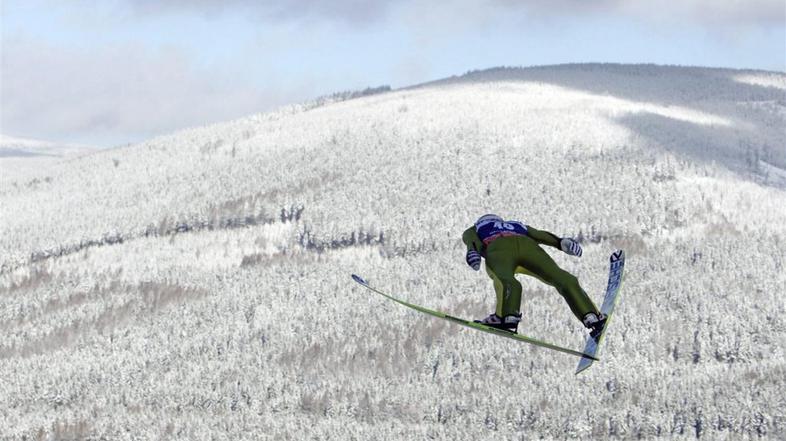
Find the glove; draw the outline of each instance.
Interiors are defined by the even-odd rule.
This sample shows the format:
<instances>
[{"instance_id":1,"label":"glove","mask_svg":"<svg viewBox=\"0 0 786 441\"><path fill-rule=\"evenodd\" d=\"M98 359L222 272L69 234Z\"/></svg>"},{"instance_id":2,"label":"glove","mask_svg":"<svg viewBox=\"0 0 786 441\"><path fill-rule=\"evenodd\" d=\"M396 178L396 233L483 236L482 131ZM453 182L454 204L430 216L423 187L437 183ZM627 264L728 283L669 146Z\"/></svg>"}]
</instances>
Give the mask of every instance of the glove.
<instances>
[{"instance_id":1,"label":"glove","mask_svg":"<svg viewBox=\"0 0 786 441\"><path fill-rule=\"evenodd\" d=\"M583 252L582 248L580 244L574 240L570 238L563 238L560 242L560 246L562 251L570 255L581 257Z\"/></svg>"},{"instance_id":2,"label":"glove","mask_svg":"<svg viewBox=\"0 0 786 441\"><path fill-rule=\"evenodd\" d=\"M473 250L468 250L466 257L466 261L468 265L477 271L480 269L481 259L481 255L477 251Z\"/></svg>"}]
</instances>

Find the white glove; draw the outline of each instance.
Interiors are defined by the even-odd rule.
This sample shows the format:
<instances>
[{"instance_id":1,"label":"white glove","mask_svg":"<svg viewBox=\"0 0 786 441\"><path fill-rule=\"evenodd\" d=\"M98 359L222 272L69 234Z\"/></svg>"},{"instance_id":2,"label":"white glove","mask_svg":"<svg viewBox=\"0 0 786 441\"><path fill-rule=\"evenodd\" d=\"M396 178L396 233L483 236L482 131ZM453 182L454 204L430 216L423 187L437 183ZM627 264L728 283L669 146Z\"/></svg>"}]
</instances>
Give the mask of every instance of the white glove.
<instances>
[{"instance_id":1,"label":"white glove","mask_svg":"<svg viewBox=\"0 0 786 441\"><path fill-rule=\"evenodd\" d=\"M562 238L560 244L561 250L566 253L575 256L581 257L583 252L582 248L580 244L574 240L570 238Z\"/></svg>"},{"instance_id":2,"label":"white glove","mask_svg":"<svg viewBox=\"0 0 786 441\"><path fill-rule=\"evenodd\" d=\"M480 269L481 259L481 255L477 251L473 250L468 250L466 257L466 261L468 265L477 271Z\"/></svg>"}]
</instances>

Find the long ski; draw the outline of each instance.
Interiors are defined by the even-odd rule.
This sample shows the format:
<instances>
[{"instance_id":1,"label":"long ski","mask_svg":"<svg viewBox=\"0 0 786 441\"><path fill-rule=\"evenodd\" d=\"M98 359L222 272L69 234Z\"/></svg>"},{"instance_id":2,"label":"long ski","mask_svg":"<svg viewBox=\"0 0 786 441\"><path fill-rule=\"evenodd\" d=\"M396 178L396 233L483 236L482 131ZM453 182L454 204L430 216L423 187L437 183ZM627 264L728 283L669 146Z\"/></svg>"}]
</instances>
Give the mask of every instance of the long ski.
<instances>
[{"instance_id":1,"label":"long ski","mask_svg":"<svg viewBox=\"0 0 786 441\"><path fill-rule=\"evenodd\" d=\"M442 312L433 310L403 301L394 297L371 286L364 279L357 275L352 274L353 280L368 289L398 303L420 312L477 330L527 343L561 352L581 357L585 359L597 360L594 355L569 349L536 339L518 334L508 331L495 328L471 321L456 317L450 315Z\"/></svg>"},{"instance_id":2,"label":"long ski","mask_svg":"<svg viewBox=\"0 0 786 441\"><path fill-rule=\"evenodd\" d=\"M599 349L611 321L616 303L618 299L621 288L623 271L625 262L625 256L624 251L618 250L611 254L610 259L610 269L608 283L603 303L601 307L601 313L607 316L604 326L597 338L590 336L587 337L587 341L584 349L584 353L590 355L581 359L578 364L576 374L579 374L591 366L593 362L598 360Z\"/></svg>"}]
</instances>

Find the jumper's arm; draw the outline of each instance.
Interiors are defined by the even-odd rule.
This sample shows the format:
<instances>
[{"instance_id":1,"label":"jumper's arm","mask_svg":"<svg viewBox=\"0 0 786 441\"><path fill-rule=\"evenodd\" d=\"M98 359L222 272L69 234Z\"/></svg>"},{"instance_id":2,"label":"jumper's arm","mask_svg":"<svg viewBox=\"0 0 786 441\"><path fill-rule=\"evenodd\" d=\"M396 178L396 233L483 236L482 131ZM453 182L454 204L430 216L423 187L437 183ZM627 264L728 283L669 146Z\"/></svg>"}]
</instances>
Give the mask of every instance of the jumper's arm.
<instances>
[{"instance_id":1,"label":"jumper's arm","mask_svg":"<svg viewBox=\"0 0 786 441\"><path fill-rule=\"evenodd\" d=\"M473 250L477 251L478 253L483 254L483 248L484 246L477 233L475 226L472 226L463 232L462 239L466 246L468 251Z\"/></svg>"},{"instance_id":2,"label":"jumper's arm","mask_svg":"<svg viewBox=\"0 0 786 441\"><path fill-rule=\"evenodd\" d=\"M543 230L539 230L534 228L530 226L527 226L527 232L528 236L540 244L542 244L556 248L561 250L560 244L561 238L552 233Z\"/></svg>"}]
</instances>

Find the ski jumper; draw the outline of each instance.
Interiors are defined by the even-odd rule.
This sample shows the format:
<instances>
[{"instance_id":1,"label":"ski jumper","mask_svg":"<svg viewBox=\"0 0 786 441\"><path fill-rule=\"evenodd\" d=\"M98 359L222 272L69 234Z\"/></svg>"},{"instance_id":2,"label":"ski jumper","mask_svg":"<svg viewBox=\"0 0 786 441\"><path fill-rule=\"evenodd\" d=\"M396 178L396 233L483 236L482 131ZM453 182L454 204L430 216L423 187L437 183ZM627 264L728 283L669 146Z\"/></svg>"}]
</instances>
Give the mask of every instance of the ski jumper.
<instances>
[{"instance_id":1,"label":"ski jumper","mask_svg":"<svg viewBox=\"0 0 786 441\"><path fill-rule=\"evenodd\" d=\"M560 268L549 255L538 244L543 244L560 249L560 239L551 233L535 229L515 220L502 222L489 222L468 228L463 234L462 239L469 250L475 250L485 258L487 275L493 280L496 294L496 314L500 317L519 313L521 301L522 285L515 279L515 274L523 274L535 277L543 282L556 288L568 304L572 312L581 321L589 312L599 313L597 308L580 285L576 277Z\"/></svg>"}]
</instances>

